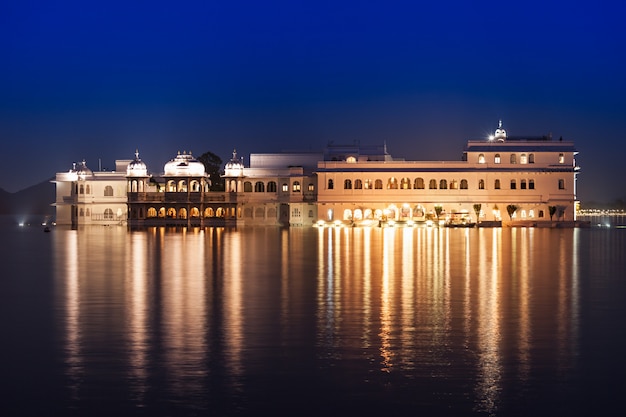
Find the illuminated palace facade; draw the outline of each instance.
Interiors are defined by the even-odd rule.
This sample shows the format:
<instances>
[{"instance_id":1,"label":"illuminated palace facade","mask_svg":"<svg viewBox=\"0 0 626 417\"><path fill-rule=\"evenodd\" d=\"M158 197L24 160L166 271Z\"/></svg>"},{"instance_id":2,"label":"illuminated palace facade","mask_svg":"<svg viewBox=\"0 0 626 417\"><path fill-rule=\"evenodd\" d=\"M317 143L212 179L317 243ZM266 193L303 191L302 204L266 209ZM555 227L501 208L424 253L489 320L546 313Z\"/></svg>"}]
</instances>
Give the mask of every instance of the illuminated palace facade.
<instances>
[{"instance_id":1,"label":"illuminated palace facade","mask_svg":"<svg viewBox=\"0 0 626 417\"><path fill-rule=\"evenodd\" d=\"M251 154L248 168L235 152L224 168L225 192L209 191L210 182L203 165L189 153L179 154L165 165L163 174L152 175L136 153L134 160L116 161L116 172L91 172L83 163L66 173L57 173L57 224L108 224L128 222L130 226L179 225L280 225L284 226L339 225L406 225L440 223L450 225L514 225L533 226L574 224L576 219L576 151L573 143L548 137L524 138L508 137L501 123L493 136L485 140L468 141L461 161L409 161L393 158L384 146L342 145L329 144L324 152L259 154Z\"/></svg>"}]
</instances>

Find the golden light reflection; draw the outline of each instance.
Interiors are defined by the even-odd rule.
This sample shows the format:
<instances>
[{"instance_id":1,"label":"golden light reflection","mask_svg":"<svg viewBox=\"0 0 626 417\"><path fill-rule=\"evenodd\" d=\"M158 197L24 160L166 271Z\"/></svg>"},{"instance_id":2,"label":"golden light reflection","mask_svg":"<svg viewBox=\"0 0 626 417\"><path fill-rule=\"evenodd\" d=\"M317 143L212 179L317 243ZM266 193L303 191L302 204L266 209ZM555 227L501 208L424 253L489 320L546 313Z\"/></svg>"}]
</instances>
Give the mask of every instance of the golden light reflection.
<instances>
[{"instance_id":1,"label":"golden light reflection","mask_svg":"<svg viewBox=\"0 0 626 417\"><path fill-rule=\"evenodd\" d=\"M127 334L129 338L129 368L131 387L135 401L139 404L143 404L147 386L148 372L147 374L149 345L148 334L148 275L147 268L148 264L147 253L146 235L142 233L134 233L129 236L130 244L130 259L128 263L126 286L126 304L128 319L128 327Z\"/></svg>"},{"instance_id":2,"label":"golden light reflection","mask_svg":"<svg viewBox=\"0 0 626 417\"><path fill-rule=\"evenodd\" d=\"M394 365L393 344L392 336L393 322L393 310L392 289L395 279L395 265L394 261L395 247L395 228L384 228L383 233L382 266L381 304L380 323L380 336L381 371L390 372Z\"/></svg>"},{"instance_id":3,"label":"golden light reflection","mask_svg":"<svg viewBox=\"0 0 626 417\"><path fill-rule=\"evenodd\" d=\"M242 233L228 233L223 240L224 252L223 256L224 262L224 270L228 272L224 275L223 304L225 311L223 322L224 330L225 358L225 365L229 375L234 384L244 372L242 357L245 343L244 328L244 318L243 314L244 304L243 292L244 280L242 269L242 262L246 257L243 248Z\"/></svg>"},{"instance_id":4,"label":"golden light reflection","mask_svg":"<svg viewBox=\"0 0 626 417\"><path fill-rule=\"evenodd\" d=\"M172 389L178 395L200 392L202 388L202 381L207 371L205 366L207 353L206 339L207 327L206 286L206 276L204 266L204 237L184 230L177 233L166 233L161 256L161 278L163 338L165 349L165 364Z\"/></svg>"}]
</instances>

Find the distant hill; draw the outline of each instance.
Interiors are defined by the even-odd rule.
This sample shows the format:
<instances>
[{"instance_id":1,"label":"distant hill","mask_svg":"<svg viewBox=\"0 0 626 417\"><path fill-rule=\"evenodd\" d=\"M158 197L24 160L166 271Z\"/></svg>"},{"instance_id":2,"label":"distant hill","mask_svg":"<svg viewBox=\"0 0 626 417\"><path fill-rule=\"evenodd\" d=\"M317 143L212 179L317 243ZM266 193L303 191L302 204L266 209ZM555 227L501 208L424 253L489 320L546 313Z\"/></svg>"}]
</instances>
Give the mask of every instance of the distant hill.
<instances>
[{"instance_id":1,"label":"distant hill","mask_svg":"<svg viewBox=\"0 0 626 417\"><path fill-rule=\"evenodd\" d=\"M55 185L48 180L15 193L10 193L0 188L0 214L5 215L32 215L53 216L56 212L52 205L55 201Z\"/></svg>"}]
</instances>

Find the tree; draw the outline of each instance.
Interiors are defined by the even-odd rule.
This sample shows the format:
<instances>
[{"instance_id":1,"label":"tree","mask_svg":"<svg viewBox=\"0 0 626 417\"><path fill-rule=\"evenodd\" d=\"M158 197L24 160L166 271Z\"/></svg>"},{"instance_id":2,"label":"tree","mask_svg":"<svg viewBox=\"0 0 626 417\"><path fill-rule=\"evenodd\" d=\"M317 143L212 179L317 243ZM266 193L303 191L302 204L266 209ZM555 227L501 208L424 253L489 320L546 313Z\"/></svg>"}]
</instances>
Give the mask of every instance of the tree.
<instances>
[{"instance_id":1,"label":"tree","mask_svg":"<svg viewBox=\"0 0 626 417\"><path fill-rule=\"evenodd\" d=\"M512 220L512 218L513 214L517 211L518 207L516 205L512 204L508 205L507 206L507 212L509 216L510 220Z\"/></svg>"},{"instance_id":2,"label":"tree","mask_svg":"<svg viewBox=\"0 0 626 417\"><path fill-rule=\"evenodd\" d=\"M477 223L479 222L479 218L481 209L481 204L475 204L474 203L473 208L476 214L477 218Z\"/></svg>"},{"instance_id":3,"label":"tree","mask_svg":"<svg viewBox=\"0 0 626 417\"><path fill-rule=\"evenodd\" d=\"M549 211L551 222L553 218L553 216L556 212L557 211L557 207L555 206L549 206Z\"/></svg>"},{"instance_id":4,"label":"tree","mask_svg":"<svg viewBox=\"0 0 626 417\"><path fill-rule=\"evenodd\" d=\"M439 225L439 218L443 210L442 206L440 205L435 205L435 207L434 207L437 218L437 222Z\"/></svg>"},{"instance_id":5,"label":"tree","mask_svg":"<svg viewBox=\"0 0 626 417\"><path fill-rule=\"evenodd\" d=\"M215 154L209 151L208 151L197 157L198 161L202 162L205 167L206 172L209 176L211 182L210 191L224 191L225 187L223 178L221 176L223 173L223 166L221 158Z\"/></svg>"}]
</instances>

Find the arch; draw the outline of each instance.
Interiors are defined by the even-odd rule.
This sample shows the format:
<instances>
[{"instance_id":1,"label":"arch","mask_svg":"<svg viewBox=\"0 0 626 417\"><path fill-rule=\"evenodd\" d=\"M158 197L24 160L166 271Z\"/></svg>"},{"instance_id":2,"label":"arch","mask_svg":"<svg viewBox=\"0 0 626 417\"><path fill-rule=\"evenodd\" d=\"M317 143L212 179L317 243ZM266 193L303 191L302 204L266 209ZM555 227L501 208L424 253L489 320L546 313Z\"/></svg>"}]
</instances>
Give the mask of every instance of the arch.
<instances>
[{"instance_id":1,"label":"arch","mask_svg":"<svg viewBox=\"0 0 626 417\"><path fill-rule=\"evenodd\" d=\"M511 154L510 157L510 162L511 164L515 164L517 163L517 159L516 154Z\"/></svg>"},{"instance_id":2,"label":"arch","mask_svg":"<svg viewBox=\"0 0 626 417\"><path fill-rule=\"evenodd\" d=\"M254 190L256 192L265 192L265 185L262 181L258 181L255 183Z\"/></svg>"},{"instance_id":3,"label":"arch","mask_svg":"<svg viewBox=\"0 0 626 417\"><path fill-rule=\"evenodd\" d=\"M244 217L247 218L252 218L253 216L253 209L250 207L245 207L244 212Z\"/></svg>"},{"instance_id":4,"label":"arch","mask_svg":"<svg viewBox=\"0 0 626 417\"><path fill-rule=\"evenodd\" d=\"M369 220L373 219L373 213L371 209L365 209L363 213L363 218L365 219L369 219Z\"/></svg>"},{"instance_id":5,"label":"arch","mask_svg":"<svg viewBox=\"0 0 626 417\"><path fill-rule=\"evenodd\" d=\"M404 220L409 219L412 217L411 214L411 210L409 204L403 204L400 210L400 220Z\"/></svg>"},{"instance_id":6,"label":"arch","mask_svg":"<svg viewBox=\"0 0 626 417\"><path fill-rule=\"evenodd\" d=\"M194 179L190 182L190 191L193 192L199 192L200 190L200 183L198 180Z\"/></svg>"},{"instance_id":7,"label":"arch","mask_svg":"<svg viewBox=\"0 0 626 417\"><path fill-rule=\"evenodd\" d=\"M452 180L450 183L450 189L457 189L458 187L458 182L456 180Z\"/></svg>"},{"instance_id":8,"label":"arch","mask_svg":"<svg viewBox=\"0 0 626 417\"><path fill-rule=\"evenodd\" d=\"M294 181L292 185L292 191L295 192L301 192L301 185L299 181Z\"/></svg>"},{"instance_id":9,"label":"arch","mask_svg":"<svg viewBox=\"0 0 626 417\"><path fill-rule=\"evenodd\" d=\"M439 189L447 189L447 181L445 179L441 179L439 183Z\"/></svg>"},{"instance_id":10,"label":"arch","mask_svg":"<svg viewBox=\"0 0 626 417\"><path fill-rule=\"evenodd\" d=\"M401 179L400 186L401 189L411 189L411 182L409 178L405 177Z\"/></svg>"},{"instance_id":11,"label":"arch","mask_svg":"<svg viewBox=\"0 0 626 417\"><path fill-rule=\"evenodd\" d=\"M175 192L176 190L176 182L173 180L169 180L167 181L166 190L168 192Z\"/></svg>"},{"instance_id":12,"label":"arch","mask_svg":"<svg viewBox=\"0 0 626 417\"><path fill-rule=\"evenodd\" d=\"M415 179L414 184L414 189L423 189L425 188L424 179L420 177L419 177Z\"/></svg>"},{"instance_id":13,"label":"arch","mask_svg":"<svg viewBox=\"0 0 626 417\"><path fill-rule=\"evenodd\" d=\"M372 189L372 180L370 179L366 179L364 182L364 189Z\"/></svg>"},{"instance_id":14,"label":"arch","mask_svg":"<svg viewBox=\"0 0 626 417\"><path fill-rule=\"evenodd\" d=\"M265 211L263 207L257 207L255 211L255 218L258 218L263 219L265 216Z\"/></svg>"},{"instance_id":15,"label":"arch","mask_svg":"<svg viewBox=\"0 0 626 417\"><path fill-rule=\"evenodd\" d=\"M276 219L277 217L277 213L276 208L272 207L270 207L267 211L267 219Z\"/></svg>"},{"instance_id":16,"label":"arch","mask_svg":"<svg viewBox=\"0 0 626 417\"><path fill-rule=\"evenodd\" d=\"M501 158L500 154L495 154L494 159L494 163L496 164L500 164L501 162Z\"/></svg>"},{"instance_id":17,"label":"arch","mask_svg":"<svg viewBox=\"0 0 626 417\"><path fill-rule=\"evenodd\" d=\"M394 177L389 178L387 188L388 189L398 189L398 183L396 178Z\"/></svg>"},{"instance_id":18,"label":"arch","mask_svg":"<svg viewBox=\"0 0 626 417\"><path fill-rule=\"evenodd\" d=\"M352 181L349 179L345 179L344 182L344 189L352 189Z\"/></svg>"},{"instance_id":19,"label":"arch","mask_svg":"<svg viewBox=\"0 0 626 417\"><path fill-rule=\"evenodd\" d=\"M157 217L157 210L153 207L149 207L147 211L147 217L149 218L153 218Z\"/></svg>"},{"instance_id":20,"label":"arch","mask_svg":"<svg viewBox=\"0 0 626 417\"><path fill-rule=\"evenodd\" d=\"M158 217L161 218L165 218L166 216L166 211L165 207L160 207L158 211Z\"/></svg>"},{"instance_id":21,"label":"arch","mask_svg":"<svg viewBox=\"0 0 626 417\"><path fill-rule=\"evenodd\" d=\"M520 155L520 164L527 164L528 161L527 156L527 155L523 153L523 154Z\"/></svg>"},{"instance_id":22,"label":"arch","mask_svg":"<svg viewBox=\"0 0 626 417\"><path fill-rule=\"evenodd\" d=\"M196 218L200 217L200 212L198 208L196 207L192 207L190 211L190 217L192 218Z\"/></svg>"},{"instance_id":23,"label":"arch","mask_svg":"<svg viewBox=\"0 0 626 417\"><path fill-rule=\"evenodd\" d=\"M109 185L106 185L104 189L104 196L107 197L112 197L113 195L113 187Z\"/></svg>"},{"instance_id":24,"label":"arch","mask_svg":"<svg viewBox=\"0 0 626 417\"><path fill-rule=\"evenodd\" d=\"M167 209L167 217L170 218L175 218L176 216L176 209L172 207L171 207Z\"/></svg>"},{"instance_id":25,"label":"arch","mask_svg":"<svg viewBox=\"0 0 626 417\"><path fill-rule=\"evenodd\" d=\"M183 219L187 219L187 212L186 208L180 208L178 214L178 218Z\"/></svg>"},{"instance_id":26,"label":"arch","mask_svg":"<svg viewBox=\"0 0 626 417\"><path fill-rule=\"evenodd\" d=\"M361 209L355 209L353 215L353 219L356 221L362 220L363 218L363 213Z\"/></svg>"},{"instance_id":27,"label":"arch","mask_svg":"<svg viewBox=\"0 0 626 417\"><path fill-rule=\"evenodd\" d=\"M276 193L277 191L277 185L275 181L269 181L267 185L267 192L271 192Z\"/></svg>"},{"instance_id":28,"label":"arch","mask_svg":"<svg viewBox=\"0 0 626 417\"><path fill-rule=\"evenodd\" d=\"M460 182L460 189L468 189L468 181L466 179L462 179Z\"/></svg>"},{"instance_id":29,"label":"arch","mask_svg":"<svg viewBox=\"0 0 626 417\"><path fill-rule=\"evenodd\" d=\"M91 187L88 183L86 186L86 194L91 194Z\"/></svg>"},{"instance_id":30,"label":"arch","mask_svg":"<svg viewBox=\"0 0 626 417\"><path fill-rule=\"evenodd\" d=\"M485 183L484 179L480 179L479 181L478 188L480 190L484 190L485 188Z\"/></svg>"},{"instance_id":31,"label":"arch","mask_svg":"<svg viewBox=\"0 0 626 417\"><path fill-rule=\"evenodd\" d=\"M535 155L532 153L530 153L528 157L528 163L531 164L535 163Z\"/></svg>"},{"instance_id":32,"label":"arch","mask_svg":"<svg viewBox=\"0 0 626 417\"><path fill-rule=\"evenodd\" d=\"M105 220L111 220L114 218L113 211L111 208L106 208L104 211L104 216L103 216Z\"/></svg>"},{"instance_id":33,"label":"arch","mask_svg":"<svg viewBox=\"0 0 626 417\"><path fill-rule=\"evenodd\" d=\"M353 217L352 212L350 209L345 209L343 213L343 220L352 220Z\"/></svg>"},{"instance_id":34,"label":"arch","mask_svg":"<svg viewBox=\"0 0 626 417\"><path fill-rule=\"evenodd\" d=\"M218 207L215 211L215 217L223 218L225 215L225 211L222 207Z\"/></svg>"},{"instance_id":35,"label":"arch","mask_svg":"<svg viewBox=\"0 0 626 417\"><path fill-rule=\"evenodd\" d=\"M374 219L379 220L381 220L383 215L383 211L380 209L376 209L374 212Z\"/></svg>"},{"instance_id":36,"label":"arch","mask_svg":"<svg viewBox=\"0 0 626 417\"><path fill-rule=\"evenodd\" d=\"M535 183L533 179L530 179L529 181L528 188L531 189L535 189Z\"/></svg>"},{"instance_id":37,"label":"arch","mask_svg":"<svg viewBox=\"0 0 626 417\"><path fill-rule=\"evenodd\" d=\"M431 179L429 182L429 189L437 189L437 183L435 179Z\"/></svg>"},{"instance_id":38,"label":"arch","mask_svg":"<svg viewBox=\"0 0 626 417\"><path fill-rule=\"evenodd\" d=\"M214 217L215 214L213 208L211 207L209 207L204 210L204 217L206 218L210 217Z\"/></svg>"},{"instance_id":39,"label":"arch","mask_svg":"<svg viewBox=\"0 0 626 417\"><path fill-rule=\"evenodd\" d=\"M85 188L84 184L80 184L79 187L79 194L84 194L85 192Z\"/></svg>"},{"instance_id":40,"label":"arch","mask_svg":"<svg viewBox=\"0 0 626 417\"><path fill-rule=\"evenodd\" d=\"M485 162L485 158L484 154L480 153L482 154L479 154L478 159L478 163L480 164L484 164Z\"/></svg>"},{"instance_id":41,"label":"arch","mask_svg":"<svg viewBox=\"0 0 626 417\"><path fill-rule=\"evenodd\" d=\"M328 187L326 187L330 190L334 189L334 183L332 179L328 179Z\"/></svg>"},{"instance_id":42,"label":"arch","mask_svg":"<svg viewBox=\"0 0 626 417\"><path fill-rule=\"evenodd\" d=\"M363 188L363 184L361 179L356 179L354 182L354 188L357 189L361 189Z\"/></svg>"},{"instance_id":43,"label":"arch","mask_svg":"<svg viewBox=\"0 0 626 417\"><path fill-rule=\"evenodd\" d=\"M178 181L177 187L178 187L177 191L180 192L187 192L187 181L184 179L182 179Z\"/></svg>"},{"instance_id":44,"label":"arch","mask_svg":"<svg viewBox=\"0 0 626 417\"><path fill-rule=\"evenodd\" d=\"M249 181L245 181L243 185L243 191L246 192L252 192L252 183Z\"/></svg>"},{"instance_id":45,"label":"arch","mask_svg":"<svg viewBox=\"0 0 626 417\"><path fill-rule=\"evenodd\" d=\"M355 157L353 156L349 156L346 158L346 162L349 163L356 163L357 161Z\"/></svg>"},{"instance_id":46,"label":"arch","mask_svg":"<svg viewBox=\"0 0 626 417\"><path fill-rule=\"evenodd\" d=\"M375 180L375 184L374 188L377 189L382 189L382 181L381 179L377 179Z\"/></svg>"},{"instance_id":47,"label":"arch","mask_svg":"<svg viewBox=\"0 0 626 417\"><path fill-rule=\"evenodd\" d=\"M501 184L499 179L496 179L494 182L494 189L499 189L501 188Z\"/></svg>"},{"instance_id":48,"label":"arch","mask_svg":"<svg viewBox=\"0 0 626 417\"><path fill-rule=\"evenodd\" d=\"M425 209L420 205L416 205L413 210L413 218L416 219L423 219L425 215Z\"/></svg>"}]
</instances>

